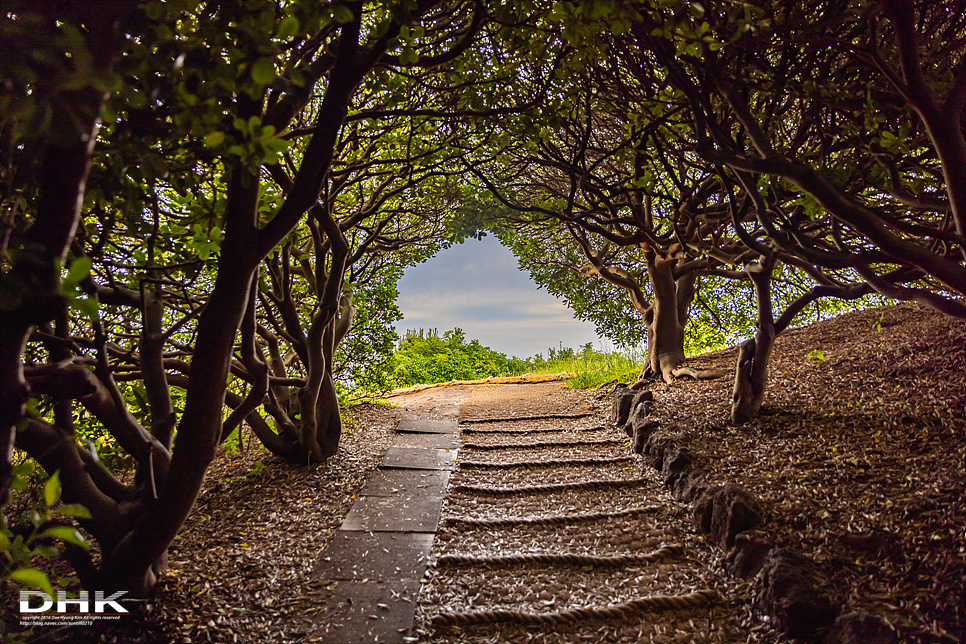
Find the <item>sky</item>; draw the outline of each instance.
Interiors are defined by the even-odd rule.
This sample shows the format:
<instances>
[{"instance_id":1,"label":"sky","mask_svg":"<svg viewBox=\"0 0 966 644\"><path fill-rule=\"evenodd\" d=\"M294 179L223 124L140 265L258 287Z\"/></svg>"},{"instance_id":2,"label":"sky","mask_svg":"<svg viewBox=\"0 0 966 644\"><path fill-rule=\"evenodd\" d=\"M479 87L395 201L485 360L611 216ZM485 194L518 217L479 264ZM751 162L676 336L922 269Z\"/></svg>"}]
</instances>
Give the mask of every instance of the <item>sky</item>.
<instances>
[{"instance_id":1,"label":"sky","mask_svg":"<svg viewBox=\"0 0 966 644\"><path fill-rule=\"evenodd\" d=\"M525 271L519 269L516 258L491 235L480 240L470 239L442 252L424 263L408 268L398 284L400 294L398 304L405 317L394 326L401 337L407 330L437 329L440 334L456 327L463 329L468 340L477 339L482 344L502 353L523 358L539 353L546 356L550 347L578 347L590 341L598 349L604 344L596 334L593 324L577 320L563 302L536 285Z\"/></svg>"}]
</instances>

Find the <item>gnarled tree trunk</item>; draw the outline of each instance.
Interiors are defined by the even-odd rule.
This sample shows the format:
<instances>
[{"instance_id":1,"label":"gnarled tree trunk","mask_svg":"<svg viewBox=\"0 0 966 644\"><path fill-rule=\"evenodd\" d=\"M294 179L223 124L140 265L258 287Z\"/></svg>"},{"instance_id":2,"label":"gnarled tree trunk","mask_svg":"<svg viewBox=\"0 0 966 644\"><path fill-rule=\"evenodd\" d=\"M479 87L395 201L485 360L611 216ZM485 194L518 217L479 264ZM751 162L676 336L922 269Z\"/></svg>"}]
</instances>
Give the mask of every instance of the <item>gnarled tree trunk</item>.
<instances>
[{"instance_id":1,"label":"gnarled tree trunk","mask_svg":"<svg viewBox=\"0 0 966 644\"><path fill-rule=\"evenodd\" d=\"M674 269L677 264L677 259L666 260L651 252L648 256L648 274L654 297L647 320L648 328L648 364L642 377L653 374L662 376L667 383L674 378L673 372L685 361L684 344L684 330L688 317L688 310L693 299L695 277L693 273L688 273L675 280Z\"/></svg>"},{"instance_id":2,"label":"gnarled tree trunk","mask_svg":"<svg viewBox=\"0 0 966 644\"><path fill-rule=\"evenodd\" d=\"M39 84L35 99L55 106L45 148L41 151L37 177L38 187L35 219L17 244L11 248L12 265L0 278L0 290L4 295L5 304L0 311L0 327L3 331L0 341L0 507L6 503L9 493L16 428L25 419L25 405L31 393L24 376L23 356L29 337L35 328L52 320L66 308L67 302L60 287L59 267L64 267L79 224L102 105L106 97L104 91L88 85L88 77L79 75L80 89L55 89L50 97L42 95L49 89ZM85 41L93 66L91 71L109 76L115 58L114 41L115 37L114 20L124 9L111 8L90 25ZM56 8L43 8L53 17L71 22L76 18L68 6L61 16Z\"/></svg>"},{"instance_id":3,"label":"gnarled tree trunk","mask_svg":"<svg viewBox=\"0 0 966 644\"><path fill-rule=\"evenodd\" d=\"M757 294L758 327L754 338L745 341L740 345L734 386L730 421L732 425L744 424L757 416L764 401L769 363L777 333L773 313L771 298L771 276L776 262L771 257L762 264L752 264L745 268L753 282Z\"/></svg>"}]
</instances>

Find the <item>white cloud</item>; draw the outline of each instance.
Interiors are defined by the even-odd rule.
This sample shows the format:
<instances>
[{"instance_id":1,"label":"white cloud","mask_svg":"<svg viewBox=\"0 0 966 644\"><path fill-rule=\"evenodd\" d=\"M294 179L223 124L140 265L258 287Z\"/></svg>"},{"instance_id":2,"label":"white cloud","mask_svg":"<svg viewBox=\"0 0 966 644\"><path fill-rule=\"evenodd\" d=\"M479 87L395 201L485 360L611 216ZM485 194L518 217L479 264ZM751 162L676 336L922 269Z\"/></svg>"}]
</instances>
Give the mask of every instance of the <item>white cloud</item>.
<instances>
[{"instance_id":1,"label":"white cloud","mask_svg":"<svg viewBox=\"0 0 966 644\"><path fill-rule=\"evenodd\" d=\"M480 241L468 241L452 248L424 263L408 269L399 284L400 296L398 303L405 317L395 326L400 333L408 329L435 328L441 332L456 327L462 328L467 335L496 350L521 357L546 352L549 347L557 347L561 341L566 346L575 347L589 342L600 343L592 324L577 320L564 304L536 285L517 265L516 258L494 238L488 237Z\"/></svg>"}]
</instances>

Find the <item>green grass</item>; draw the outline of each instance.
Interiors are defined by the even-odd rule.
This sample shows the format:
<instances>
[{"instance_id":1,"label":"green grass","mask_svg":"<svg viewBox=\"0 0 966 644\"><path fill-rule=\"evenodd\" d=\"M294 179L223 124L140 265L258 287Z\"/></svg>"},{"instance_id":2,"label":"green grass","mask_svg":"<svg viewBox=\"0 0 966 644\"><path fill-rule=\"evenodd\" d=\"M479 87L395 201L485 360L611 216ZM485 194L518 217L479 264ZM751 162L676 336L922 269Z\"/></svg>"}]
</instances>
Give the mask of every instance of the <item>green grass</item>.
<instances>
[{"instance_id":1,"label":"green grass","mask_svg":"<svg viewBox=\"0 0 966 644\"><path fill-rule=\"evenodd\" d=\"M642 352L633 350L625 352L586 350L554 358L538 366L532 373L537 374L547 374L565 372L578 374L567 380L568 387L578 389L590 389L615 380L627 381L635 379L641 369L646 357Z\"/></svg>"}]
</instances>

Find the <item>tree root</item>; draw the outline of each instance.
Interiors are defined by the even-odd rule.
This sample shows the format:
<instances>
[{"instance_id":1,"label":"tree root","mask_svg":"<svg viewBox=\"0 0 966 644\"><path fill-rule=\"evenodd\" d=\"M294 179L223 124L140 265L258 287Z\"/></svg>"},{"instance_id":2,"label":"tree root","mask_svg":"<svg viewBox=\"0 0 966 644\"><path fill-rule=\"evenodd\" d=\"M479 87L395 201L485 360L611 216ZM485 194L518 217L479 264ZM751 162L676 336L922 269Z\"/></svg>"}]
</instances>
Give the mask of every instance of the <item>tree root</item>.
<instances>
[{"instance_id":1,"label":"tree root","mask_svg":"<svg viewBox=\"0 0 966 644\"><path fill-rule=\"evenodd\" d=\"M679 544L670 544L648 554L606 556L584 555L568 553L545 553L498 556L475 556L445 555L438 558L435 564L437 568L446 567L483 565L492 567L537 564L566 565L604 567L612 567L635 564L652 563L683 552L683 546Z\"/></svg>"},{"instance_id":2,"label":"tree root","mask_svg":"<svg viewBox=\"0 0 966 644\"><path fill-rule=\"evenodd\" d=\"M690 367L686 367L682 366L677 368L672 371L672 375L677 378L687 376L699 380L716 379L730 375L731 371L727 369L719 369L697 370Z\"/></svg>"},{"instance_id":3,"label":"tree root","mask_svg":"<svg viewBox=\"0 0 966 644\"><path fill-rule=\"evenodd\" d=\"M640 485L650 483L649 479L631 479L627 480L604 480L538 485L528 485L513 487L498 487L463 485L456 485L452 491L457 492L494 495L532 494L563 491L584 490L615 489Z\"/></svg>"},{"instance_id":4,"label":"tree root","mask_svg":"<svg viewBox=\"0 0 966 644\"><path fill-rule=\"evenodd\" d=\"M632 456L601 459L592 458L580 459L565 459L555 460L533 461L489 462L460 461L458 464L460 468L470 469L474 468L485 469L503 469L519 467L542 467L565 466L590 466L622 463L634 461Z\"/></svg>"},{"instance_id":5,"label":"tree root","mask_svg":"<svg viewBox=\"0 0 966 644\"><path fill-rule=\"evenodd\" d=\"M444 519L443 524L448 525L458 525L484 527L508 527L525 525L540 526L562 525L570 523L575 523L599 521L614 518L624 518L632 516L660 511L664 506L656 505L652 506L644 506L621 511L606 513L594 513L563 515L554 515L539 517L523 517L500 519L476 519L465 517L455 517Z\"/></svg>"},{"instance_id":6,"label":"tree root","mask_svg":"<svg viewBox=\"0 0 966 644\"><path fill-rule=\"evenodd\" d=\"M667 383L675 378L690 377L697 380L706 380L715 379L731 375L731 370L718 368L703 370L697 370L691 367L683 366L678 366L663 374L664 379ZM641 374L637 380L627 387L632 390L642 390L657 378L653 371L648 375Z\"/></svg>"},{"instance_id":7,"label":"tree root","mask_svg":"<svg viewBox=\"0 0 966 644\"><path fill-rule=\"evenodd\" d=\"M434 617L430 622L436 626L463 626L502 623L542 625L558 625L598 619L624 619L641 612L659 610L681 610L704 606L719 599L718 593L713 590L703 590L684 595L660 595L641 598L624 603L600 608L581 608L558 612L541 614L518 611L499 610L457 613L442 613Z\"/></svg>"}]
</instances>

